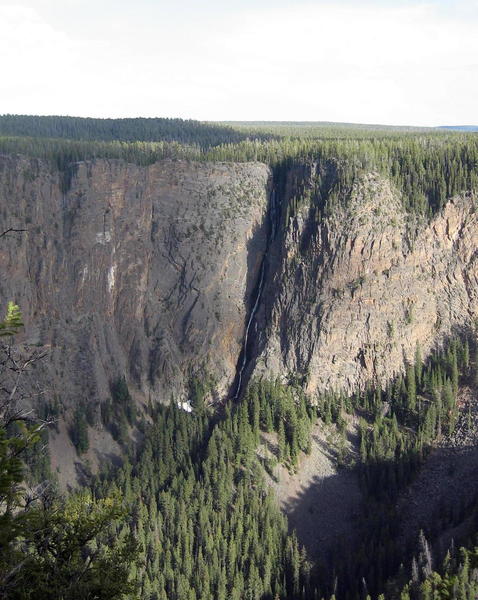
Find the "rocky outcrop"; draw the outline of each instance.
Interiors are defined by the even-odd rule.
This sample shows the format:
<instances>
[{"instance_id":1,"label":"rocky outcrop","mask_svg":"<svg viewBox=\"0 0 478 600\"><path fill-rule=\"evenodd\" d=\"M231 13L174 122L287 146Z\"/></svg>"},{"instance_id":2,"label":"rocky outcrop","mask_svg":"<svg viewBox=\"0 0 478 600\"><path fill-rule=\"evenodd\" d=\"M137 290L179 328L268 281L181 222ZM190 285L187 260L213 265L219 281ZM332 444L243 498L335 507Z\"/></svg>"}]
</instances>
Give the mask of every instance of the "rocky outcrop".
<instances>
[{"instance_id":1,"label":"rocky outcrop","mask_svg":"<svg viewBox=\"0 0 478 600\"><path fill-rule=\"evenodd\" d=\"M139 400L169 401L171 397L182 398L195 375L210 380L211 395L220 398L227 394L234 379L251 297L266 244L266 218L270 172L266 166L258 163L232 164L164 160L146 168L110 159L76 164L70 174L68 191L64 192L66 177L48 164L34 159L4 156L0 158L0 232L12 227L27 230L2 237L0 245L0 305L13 298L20 306L25 319L25 335L29 343L50 349L48 356L38 374L46 388L67 406L82 400L100 402L109 396L110 381L125 373Z\"/></svg>"},{"instance_id":2,"label":"rocky outcrop","mask_svg":"<svg viewBox=\"0 0 478 600\"><path fill-rule=\"evenodd\" d=\"M400 197L389 181L374 173L361 176L348 191L343 193L328 216L320 215L317 202L314 198L315 165L311 165L298 179L297 171L289 173L289 179L300 180L300 186L285 185L284 206L294 204L298 207L293 217L283 212L282 228L271 251L272 270L264 294L267 299L258 315L260 335L256 352L255 375L284 376L290 373L303 375L310 393L331 389L350 391L368 381L386 381L403 369L405 361L412 360L418 343L423 355L457 329L474 325L478 312L478 220L475 208L478 198L471 194L451 199L440 214L427 223L405 215Z\"/></svg>"}]
</instances>

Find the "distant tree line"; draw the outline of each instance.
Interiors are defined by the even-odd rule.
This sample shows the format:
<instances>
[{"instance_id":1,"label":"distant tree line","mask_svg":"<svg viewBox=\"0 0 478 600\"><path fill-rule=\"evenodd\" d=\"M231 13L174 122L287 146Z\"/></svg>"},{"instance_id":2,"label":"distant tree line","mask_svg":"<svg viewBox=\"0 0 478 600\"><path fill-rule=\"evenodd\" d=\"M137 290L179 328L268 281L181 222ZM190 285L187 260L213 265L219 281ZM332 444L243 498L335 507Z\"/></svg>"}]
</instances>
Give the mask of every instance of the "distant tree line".
<instances>
[{"instance_id":1,"label":"distant tree line","mask_svg":"<svg viewBox=\"0 0 478 600\"><path fill-rule=\"evenodd\" d=\"M242 132L229 126L175 118L108 118L104 119L61 116L47 116L15 115L0 115L0 136L16 136L40 138L50 138L89 141L154 142L178 142L182 144L194 144L203 148L207 148L225 143L236 143L244 140L249 137L247 132ZM257 137L264 140L274 138L272 133L258 133Z\"/></svg>"}]
</instances>

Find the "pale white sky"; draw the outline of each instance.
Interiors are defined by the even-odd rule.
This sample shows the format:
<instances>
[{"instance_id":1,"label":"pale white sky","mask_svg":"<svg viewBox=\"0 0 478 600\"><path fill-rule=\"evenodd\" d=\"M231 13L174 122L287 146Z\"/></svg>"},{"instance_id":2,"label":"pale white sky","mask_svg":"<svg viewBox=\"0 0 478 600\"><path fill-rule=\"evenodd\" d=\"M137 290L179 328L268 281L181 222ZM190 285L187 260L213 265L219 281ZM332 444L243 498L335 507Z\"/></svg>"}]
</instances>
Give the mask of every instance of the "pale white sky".
<instances>
[{"instance_id":1,"label":"pale white sky","mask_svg":"<svg viewBox=\"0 0 478 600\"><path fill-rule=\"evenodd\" d=\"M106 117L139 116L161 116L216 120L299 120L424 125L457 124L478 124L478 0L387 0L303 1L273 0L178 0L174 3L157 0L0 0L0 113L57 114Z\"/></svg>"}]
</instances>

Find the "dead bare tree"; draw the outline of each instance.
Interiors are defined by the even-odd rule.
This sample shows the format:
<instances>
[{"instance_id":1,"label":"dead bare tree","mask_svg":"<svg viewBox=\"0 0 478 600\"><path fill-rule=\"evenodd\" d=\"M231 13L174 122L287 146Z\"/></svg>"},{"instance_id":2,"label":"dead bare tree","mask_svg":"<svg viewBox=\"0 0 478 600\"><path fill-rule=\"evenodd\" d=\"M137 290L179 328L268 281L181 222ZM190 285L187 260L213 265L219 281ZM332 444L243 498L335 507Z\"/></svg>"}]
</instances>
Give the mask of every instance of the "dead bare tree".
<instances>
[{"instance_id":1,"label":"dead bare tree","mask_svg":"<svg viewBox=\"0 0 478 600\"><path fill-rule=\"evenodd\" d=\"M11 227L1 233L0 234L0 238L1 238L11 233L21 233L29 231L26 229L20 229Z\"/></svg>"}]
</instances>

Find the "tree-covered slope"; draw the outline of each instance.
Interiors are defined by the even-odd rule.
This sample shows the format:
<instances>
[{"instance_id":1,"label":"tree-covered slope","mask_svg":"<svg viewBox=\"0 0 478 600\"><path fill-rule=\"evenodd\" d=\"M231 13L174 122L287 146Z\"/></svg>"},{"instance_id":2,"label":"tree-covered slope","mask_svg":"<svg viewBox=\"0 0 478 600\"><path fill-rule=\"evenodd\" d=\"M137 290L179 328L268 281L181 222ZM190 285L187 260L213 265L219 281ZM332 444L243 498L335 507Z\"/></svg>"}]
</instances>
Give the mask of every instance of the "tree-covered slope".
<instances>
[{"instance_id":1,"label":"tree-covered slope","mask_svg":"<svg viewBox=\"0 0 478 600\"><path fill-rule=\"evenodd\" d=\"M194 414L187 413L174 405L153 409L146 422L138 423L144 435L140 450L130 453L123 467L101 477L92 484L96 494L109 496L119 489L128 509L129 518L116 526L116 536L120 539L132 532L139 543L141 567L132 571L140 586L142 598L161 600L251 598L262 600L277 598L294 600L336 597L353 600L385 593L387 598L403 597L426 598L429 585L442 591L434 597L445 598L445 591L455 582L471 590L475 581L466 566L473 557L464 551L459 555L451 548L443 579L432 572L432 566L440 562L439 536L447 529L468 523L457 543L473 534L477 513L473 502L464 503L456 513L451 504L444 504L439 527L424 521L423 529L402 530L403 518L399 499L424 466L437 441L454 433L460 417L466 420L469 407L460 405L459 386L476 379L476 349L457 339L424 363L418 351L404 378L400 376L384 389L370 388L350 397L332 393L321 396L316 407L311 407L297 380L286 385L264 380L252 383L241 401L212 417L199 395L192 399ZM307 555L288 530L270 487L266 487L266 472L274 476L278 461L294 471L310 448L311 426L319 419L329 428L334 421L343 436L348 415L360 415L358 463L342 467L356 470L361 481L363 504L356 507L356 527L360 535L327 548L318 545L317 555ZM278 437L277 454L270 458L256 451L264 432ZM303 518L316 519L313 511Z\"/></svg>"}]
</instances>

